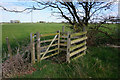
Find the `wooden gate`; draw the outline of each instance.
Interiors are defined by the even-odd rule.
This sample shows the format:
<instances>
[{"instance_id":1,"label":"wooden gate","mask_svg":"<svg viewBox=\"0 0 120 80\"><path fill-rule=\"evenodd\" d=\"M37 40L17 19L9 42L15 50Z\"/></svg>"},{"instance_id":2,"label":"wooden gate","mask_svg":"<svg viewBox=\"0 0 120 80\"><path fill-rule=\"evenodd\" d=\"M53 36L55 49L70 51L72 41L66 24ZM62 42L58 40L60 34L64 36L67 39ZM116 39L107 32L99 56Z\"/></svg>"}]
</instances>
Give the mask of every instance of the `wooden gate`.
<instances>
[{"instance_id":1,"label":"wooden gate","mask_svg":"<svg viewBox=\"0 0 120 80\"><path fill-rule=\"evenodd\" d=\"M86 33L88 32L81 32L75 33L67 32L63 32L57 31L56 33L46 34L41 34L38 32L34 34L32 33L31 32L30 37L31 45L30 43L31 58L31 62L34 63L35 63L35 61L39 62L39 61L49 58L58 54L61 54L62 51L66 51L64 52L66 59L65 57L66 62L70 63L70 59L71 60L75 59L85 54L87 48L86 43L86 38L87 40ZM10 55L11 53L10 45L8 39L9 38L6 38L8 45L8 51ZM12 55L11 56L12 58Z\"/></svg>"},{"instance_id":2,"label":"wooden gate","mask_svg":"<svg viewBox=\"0 0 120 80\"><path fill-rule=\"evenodd\" d=\"M37 57L37 61L39 62L40 61L48 58L58 54L59 53L59 49L60 37L60 31L57 31L57 33L45 34L40 34L38 31L36 34L32 34L31 32L31 59L32 63L35 63L35 58L36 60L35 53L36 53ZM34 51L38 51L36 52Z\"/></svg>"},{"instance_id":3,"label":"wooden gate","mask_svg":"<svg viewBox=\"0 0 120 80\"><path fill-rule=\"evenodd\" d=\"M49 50L51 46L52 47L54 42L56 39L58 35L55 35L55 36L48 47L47 48L45 52L41 53L42 56L41 59L42 60L54 55L58 54L58 52L55 53L51 55L45 57L46 54L50 52L52 52L58 50L58 48L52 49L54 50ZM57 44L56 43L56 45L57 45Z\"/></svg>"},{"instance_id":4,"label":"wooden gate","mask_svg":"<svg viewBox=\"0 0 120 80\"><path fill-rule=\"evenodd\" d=\"M65 51L66 55L66 62L70 63L70 60L73 60L79 58L79 57L84 55L86 52L87 47L86 44L86 38L87 40L86 33L88 32L80 32L76 33L66 32L62 32L60 38L61 36L60 45L61 46L62 46L60 49L60 51Z\"/></svg>"},{"instance_id":5,"label":"wooden gate","mask_svg":"<svg viewBox=\"0 0 120 80\"><path fill-rule=\"evenodd\" d=\"M47 34L41 34L37 32L36 34L31 34L31 59L32 63L35 63L35 59L36 59L37 59L38 62L41 60L43 60L58 54L60 53L61 55L61 51L65 51L64 53L66 56L66 62L70 63L70 59L71 60L75 59L85 54L86 48L87 50L86 43L86 38L87 40L86 34L87 32L72 33L70 32L61 32L61 34L59 30L57 33ZM35 53L36 53L37 58L34 58L36 57L35 56ZM52 37L51 39L49 38ZM48 45L43 45L46 44ZM35 51L36 51L38 52L35 52Z\"/></svg>"}]
</instances>

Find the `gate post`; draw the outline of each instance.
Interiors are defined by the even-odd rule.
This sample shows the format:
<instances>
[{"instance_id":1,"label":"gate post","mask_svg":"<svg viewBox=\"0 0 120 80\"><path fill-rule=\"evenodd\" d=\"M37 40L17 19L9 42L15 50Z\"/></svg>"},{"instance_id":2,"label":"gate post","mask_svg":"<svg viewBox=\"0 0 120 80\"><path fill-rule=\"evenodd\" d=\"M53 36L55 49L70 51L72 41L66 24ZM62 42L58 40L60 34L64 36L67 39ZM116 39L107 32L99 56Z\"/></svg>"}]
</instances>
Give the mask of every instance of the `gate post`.
<instances>
[{"instance_id":1,"label":"gate post","mask_svg":"<svg viewBox=\"0 0 120 80\"><path fill-rule=\"evenodd\" d=\"M71 43L70 32L67 32L67 51L66 62L70 63L70 49Z\"/></svg>"},{"instance_id":2,"label":"gate post","mask_svg":"<svg viewBox=\"0 0 120 80\"><path fill-rule=\"evenodd\" d=\"M84 54L86 54L86 49L84 50ZM85 38L87 33L84 35ZM84 42L86 43L87 41L85 40ZM86 44L84 46L86 47ZM85 32L85 31L84 30L84 32Z\"/></svg>"},{"instance_id":3,"label":"gate post","mask_svg":"<svg viewBox=\"0 0 120 80\"><path fill-rule=\"evenodd\" d=\"M8 50L8 52L10 56L11 59L12 57L12 52L9 41L8 37L6 37L7 44Z\"/></svg>"},{"instance_id":4,"label":"gate post","mask_svg":"<svg viewBox=\"0 0 120 80\"><path fill-rule=\"evenodd\" d=\"M66 27L62 26L62 32L65 32L65 28Z\"/></svg>"},{"instance_id":5,"label":"gate post","mask_svg":"<svg viewBox=\"0 0 120 80\"><path fill-rule=\"evenodd\" d=\"M31 46L31 61L34 65L35 61L35 47L34 38L34 34L32 33L30 34Z\"/></svg>"},{"instance_id":6,"label":"gate post","mask_svg":"<svg viewBox=\"0 0 120 80\"><path fill-rule=\"evenodd\" d=\"M41 61L40 60L40 33L38 32L36 33L37 43L37 62Z\"/></svg>"},{"instance_id":7,"label":"gate post","mask_svg":"<svg viewBox=\"0 0 120 80\"><path fill-rule=\"evenodd\" d=\"M61 30L57 31L58 35L58 53L60 53L60 31Z\"/></svg>"}]
</instances>

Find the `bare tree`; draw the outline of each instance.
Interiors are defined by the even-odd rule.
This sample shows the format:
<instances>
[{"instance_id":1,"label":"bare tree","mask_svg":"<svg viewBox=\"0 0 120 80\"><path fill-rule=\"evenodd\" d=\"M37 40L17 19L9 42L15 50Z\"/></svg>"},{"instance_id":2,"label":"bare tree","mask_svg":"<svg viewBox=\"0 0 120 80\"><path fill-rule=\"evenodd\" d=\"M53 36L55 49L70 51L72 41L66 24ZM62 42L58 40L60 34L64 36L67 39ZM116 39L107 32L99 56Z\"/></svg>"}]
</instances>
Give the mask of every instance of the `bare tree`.
<instances>
[{"instance_id":1,"label":"bare tree","mask_svg":"<svg viewBox=\"0 0 120 80\"><path fill-rule=\"evenodd\" d=\"M85 27L88 26L88 23L91 19L92 21L93 16L98 14L99 12L103 10L104 11L110 9L110 6L114 3L112 2L97 2L94 0L87 0L83 2L80 2L79 0L75 2L76 1L67 2L63 0L59 1L60 0L52 2L48 1L36 0L31 0L33 1L38 5L33 5L33 7L30 7L25 9L21 11L14 10L10 10L2 6L0 6L1 7L5 10L7 11L14 12L22 12L28 10L42 10L47 8L51 8L52 12L52 13L56 14L57 12L57 16L59 13L60 17L62 17L69 22L72 26L73 27L70 27L75 29L75 31L80 31L81 28L84 32L85 31Z\"/></svg>"}]
</instances>

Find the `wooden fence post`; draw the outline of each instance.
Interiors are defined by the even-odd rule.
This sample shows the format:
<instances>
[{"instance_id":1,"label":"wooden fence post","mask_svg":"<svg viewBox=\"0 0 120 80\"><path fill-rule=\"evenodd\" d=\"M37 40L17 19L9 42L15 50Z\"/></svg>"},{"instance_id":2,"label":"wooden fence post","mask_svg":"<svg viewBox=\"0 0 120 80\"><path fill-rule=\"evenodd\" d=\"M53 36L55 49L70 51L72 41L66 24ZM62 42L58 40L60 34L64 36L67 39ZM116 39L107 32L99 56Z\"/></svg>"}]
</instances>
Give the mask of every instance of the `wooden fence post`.
<instances>
[{"instance_id":1,"label":"wooden fence post","mask_svg":"<svg viewBox=\"0 0 120 80\"><path fill-rule=\"evenodd\" d=\"M86 49L84 50L84 54L86 54ZM85 38L87 33L84 35ZM86 43L86 40L84 42ZM85 43L85 45L86 48L86 44Z\"/></svg>"},{"instance_id":2,"label":"wooden fence post","mask_svg":"<svg viewBox=\"0 0 120 80\"><path fill-rule=\"evenodd\" d=\"M66 59L69 64L70 62L70 49L71 43L70 32L67 32L67 54Z\"/></svg>"},{"instance_id":3,"label":"wooden fence post","mask_svg":"<svg viewBox=\"0 0 120 80\"><path fill-rule=\"evenodd\" d=\"M62 32L65 32L65 28L66 27L62 26Z\"/></svg>"},{"instance_id":4,"label":"wooden fence post","mask_svg":"<svg viewBox=\"0 0 120 80\"><path fill-rule=\"evenodd\" d=\"M41 61L40 60L40 33L38 32L36 33L37 41L37 62Z\"/></svg>"},{"instance_id":5,"label":"wooden fence post","mask_svg":"<svg viewBox=\"0 0 120 80\"><path fill-rule=\"evenodd\" d=\"M6 40L8 49L8 53L10 56L11 59L12 57L12 52L9 41L8 37L6 37Z\"/></svg>"},{"instance_id":6,"label":"wooden fence post","mask_svg":"<svg viewBox=\"0 0 120 80\"><path fill-rule=\"evenodd\" d=\"M58 36L58 53L60 53L60 30L56 32L59 33Z\"/></svg>"},{"instance_id":7,"label":"wooden fence post","mask_svg":"<svg viewBox=\"0 0 120 80\"><path fill-rule=\"evenodd\" d=\"M35 47L34 38L34 34L32 33L30 34L31 46L31 61L34 65L35 61Z\"/></svg>"}]
</instances>

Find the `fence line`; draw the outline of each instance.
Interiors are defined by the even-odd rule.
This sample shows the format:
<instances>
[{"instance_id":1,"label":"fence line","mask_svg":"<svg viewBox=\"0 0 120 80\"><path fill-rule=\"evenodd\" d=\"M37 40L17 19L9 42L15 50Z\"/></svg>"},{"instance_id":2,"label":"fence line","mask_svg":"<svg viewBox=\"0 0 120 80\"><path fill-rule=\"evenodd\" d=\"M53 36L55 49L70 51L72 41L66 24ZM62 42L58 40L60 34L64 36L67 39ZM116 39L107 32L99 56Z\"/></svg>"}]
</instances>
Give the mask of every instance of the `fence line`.
<instances>
[{"instance_id":1,"label":"fence line","mask_svg":"<svg viewBox=\"0 0 120 80\"><path fill-rule=\"evenodd\" d=\"M60 53L61 51L65 51L66 53L66 62L70 63L71 58L73 57L72 61L74 59L76 59L85 54L85 50L87 49L86 44L86 38L87 40L86 33L88 32L73 33L67 32L63 32L57 31L57 33L47 34L41 35L41 37L51 36L58 35L58 38L50 39L41 41L40 43L45 43L53 41L54 43L54 41L58 41L59 42L55 44L51 44L46 46L39 47L41 48L39 49L48 48L48 50L39 54L43 55L42 59L41 60L48 58ZM45 56L46 54L54 51L58 51L57 50L59 51L51 54L52 55ZM50 47L56 47L54 46L59 46L53 49L49 50ZM60 46L67 47L65 48L60 48Z\"/></svg>"},{"instance_id":2,"label":"fence line","mask_svg":"<svg viewBox=\"0 0 120 80\"><path fill-rule=\"evenodd\" d=\"M70 47L69 50L71 51L69 52L69 59L68 60L70 60L71 57L74 57L72 60L75 59L79 58L81 56L85 54L86 49L88 48L86 47L86 39L87 39L86 34L87 32L81 32L81 33L73 33L73 34L71 34L71 37L73 37L71 38L71 41L66 43L70 43L71 46ZM74 38L74 37L78 37L79 36L80 38L77 39L77 38ZM72 41L72 38L74 38ZM67 62L70 62L70 61L67 61ZM74 57L75 56L75 57Z\"/></svg>"},{"instance_id":3,"label":"fence line","mask_svg":"<svg viewBox=\"0 0 120 80\"><path fill-rule=\"evenodd\" d=\"M36 61L37 59L37 63L38 62L45 59L49 58L58 54L61 54L61 51L64 51L66 55L66 62L70 63L70 61L78 58L86 53L87 46L85 45L87 44L86 41L87 38L86 35L87 32L73 33L69 32L65 32L63 28L63 30L64 32L57 31L56 33L45 34L41 34L38 32L34 33L36 34L31 33L30 36L30 45L31 59L31 63L33 63L33 65ZM10 57L12 56L12 52L10 46L8 38L6 38L7 43L8 47L8 51L10 55ZM48 39L42 40L48 36L49 37L55 37L52 39Z\"/></svg>"}]
</instances>

